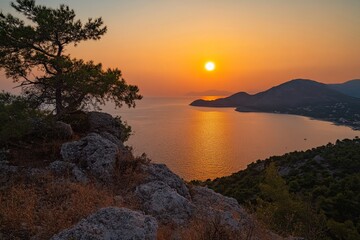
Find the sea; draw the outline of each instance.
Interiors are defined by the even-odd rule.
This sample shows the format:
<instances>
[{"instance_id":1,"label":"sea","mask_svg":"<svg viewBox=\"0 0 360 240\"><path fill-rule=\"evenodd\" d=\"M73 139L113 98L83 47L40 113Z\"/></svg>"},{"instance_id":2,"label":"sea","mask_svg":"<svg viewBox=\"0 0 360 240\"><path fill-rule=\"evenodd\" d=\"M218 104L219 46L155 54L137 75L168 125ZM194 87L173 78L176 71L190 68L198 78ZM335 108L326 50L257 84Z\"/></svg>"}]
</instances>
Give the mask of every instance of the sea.
<instances>
[{"instance_id":1,"label":"sea","mask_svg":"<svg viewBox=\"0 0 360 240\"><path fill-rule=\"evenodd\" d=\"M338 126L331 123L294 115L263 113L243 113L237 112L232 108L217 108L195 107L189 105L195 97L145 97L137 103L136 108L129 108L125 107L115 109L112 104L107 104L103 110L115 116L119 116L132 127L133 133L126 145L132 146L136 155L144 153L155 163L164 163L173 171L185 180L203 180L226 176L243 169L250 163L276 155L281 155L288 152L305 150L330 143L335 143L337 139L353 138L360 135L360 131L356 131L346 126ZM207 96L207 99L216 98Z\"/></svg>"}]
</instances>

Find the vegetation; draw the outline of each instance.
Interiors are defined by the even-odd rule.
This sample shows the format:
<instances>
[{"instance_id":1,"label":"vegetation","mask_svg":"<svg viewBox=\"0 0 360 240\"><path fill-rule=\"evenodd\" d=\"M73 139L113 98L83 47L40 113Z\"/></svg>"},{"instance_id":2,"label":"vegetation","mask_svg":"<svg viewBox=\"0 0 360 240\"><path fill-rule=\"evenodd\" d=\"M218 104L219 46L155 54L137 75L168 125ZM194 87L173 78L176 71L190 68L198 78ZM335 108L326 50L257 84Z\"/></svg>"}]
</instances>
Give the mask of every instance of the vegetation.
<instances>
[{"instance_id":1,"label":"vegetation","mask_svg":"<svg viewBox=\"0 0 360 240\"><path fill-rule=\"evenodd\" d=\"M107 29L101 18L90 19L84 24L75 18L75 12L67 6L63 5L56 9L34 4L36 0L18 0L10 5L27 19L20 19L10 14L5 15L0 12L0 68L5 69L7 77L11 78L22 87L24 95L48 106L54 106L58 116L91 106L98 108L99 104L103 104L111 99L120 108L124 102L130 107L135 105L135 100L143 98L139 93L138 86L128 85L122 77L120 70L116 68L104 70L101 64L96 64L92 61L86 62L80 59L71 58L65 51L67 46L74 45L87 40L98 40L106 33Z\"/></svg>"},{"instance_id":2,"label":"vegetation","mask_svg":"<svg viewBox=\"0 0 360 240\"><path fill-rule=\"evenodd\" d=\"M88 116L84 111L92 107L98 111L100 105L112 100L117 108L125 104L131 107L135 107L135 101L142 98L137 86L127 84L123 78L119 69L103 69L101 64L96 64L92 61L86 62L80 59L73 59L66 51L69 45L76 45L83 41L90 40L99 40L106 33L107 29L101 18L90 19L85 23L75 19L75 12L67 6L63 5L55 9L35 4L35 0L17 0L10 5L23 17L21 18L8 14L0 13L0 68L5 70L7 77L12 78L22 89L21 95L17 96L4 92L0 93L0 159L13 158L16 163L33 161L40 162L45 158L49 161L56 159L59 153L59 148L64 141L61 136L61 124L56 121L60 121L70 124L74 133L73 138L80 137L89 131ZM131 134L131 128L117 116L117 126L121 132L120 140L126 142ZM26 160L20 160L26 156Z\"/></svg>"},{"instance_id":3,"label":"vegetation","mask_svg":"<svg viewBox=\"0 0 360 240\"><path fill-rule=\"evenodd\" d=\"M305 151L289 153L282 156L271 157L265 160L250 164L246 169L230 176L195 183L206 185L218 192L235 198L241 203L254 210L256 214L263 222L282 235L294 235L306 237L306 239L328 239L351 240L360 239L360 139L338 141L335 143Z\"/></svg>"},{"instance_id":4,"label":"vegetation","mask_svg":"<svg viewBox=\"0 0 360 240\"><path fill-rule=\"evenodd\" d=\"M1 121L0 130L0 145L5 145L23 138L28 134L29 134L36 120L44 118L43 113L39 111L34 108L35 103L23 97L10 94L9 93L1 92L0 95L0 123Z\"/></svg>"},{"instance_id":5,"label":"vegetation","mask_svg":"<svg viewBox=\"0 0 360 240\"><path fill-rule=\"evenodd\" d=\"M48 239L59 231L70 227L91 213L102 207L117 205L113 201L113 194L109 191L91 184L86 184L66 182L57 182L55 178L50 175L36 176L30 182L19 181L4 189L0 190L0 235L6 239L30 239L32 235L39 239Z\"/></svg>"}]
</instances>

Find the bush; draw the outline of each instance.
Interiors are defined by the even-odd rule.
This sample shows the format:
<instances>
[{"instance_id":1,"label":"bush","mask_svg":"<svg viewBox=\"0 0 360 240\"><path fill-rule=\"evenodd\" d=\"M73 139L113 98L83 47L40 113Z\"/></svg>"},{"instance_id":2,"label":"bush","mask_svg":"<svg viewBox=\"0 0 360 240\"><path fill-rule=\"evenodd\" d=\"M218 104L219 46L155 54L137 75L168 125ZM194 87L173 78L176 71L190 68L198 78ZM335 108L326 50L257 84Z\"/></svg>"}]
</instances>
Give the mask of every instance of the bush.
<instances>
[{"instance_id":1,"label":"bush","mask_svg":"<svg viewBox=\"0 0 360 240\"><path fill-rule=\"evenodd\" d=\"M120 141L121 140L122 142L126 142L132 134L132 130L131 126L128 125L126 121L122 121L120 116L116 116L115 119L118 128L119 127L121 131Z\"/></svg>"},{"instance_id":2,"label":"bush","mask_svg":"<svg viewBox=\"0 0 360 240\"><path fill-rule=\"evenodd\" d=\"M0 144L4 146L9 144L10 142L15 141L21 139L31 132L32 125L32 121L44 117L41 111L37 110L34 102L30 100L23 97L13 95L5 92L0 92L0 123L1 121L0 130Z\"/></svg>"}]
</instances>

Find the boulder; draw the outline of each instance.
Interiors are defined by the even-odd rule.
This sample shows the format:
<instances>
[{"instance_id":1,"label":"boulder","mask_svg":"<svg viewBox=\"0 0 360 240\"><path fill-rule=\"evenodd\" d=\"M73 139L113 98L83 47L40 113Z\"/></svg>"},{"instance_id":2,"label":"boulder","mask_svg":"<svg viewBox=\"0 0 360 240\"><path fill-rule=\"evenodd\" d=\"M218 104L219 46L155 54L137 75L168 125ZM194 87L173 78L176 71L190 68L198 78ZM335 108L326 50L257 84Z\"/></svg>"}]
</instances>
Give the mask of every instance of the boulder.
<instances>
[{"instance_id":1,"label":"boulder","mask_svg":"<svg viewBox=\"0 0 360 240\"><path fill-rule=\"evenodd\" d=\"M58 174L65 175L69 175L72 179L73 180L77 182L86 183L88 182L88 179L85 173L76 165L74 163L62 161L57 160L49 164L49 167L48 167L53 173Z\"/></svg>"},{"instance_id":2,"label":"boulder","mask_svg":"<svg viewBox=\"0 0 360 240\"><path fill-rule=\"evenodd\" d=\"M61 150L61 155L64 161L74 163L82 170L86 171L98 179L105 181L111 180L114 174L117 158L119 154L119 150L118 146L109 140L104 138L98 134L94 133L91 133L78 141L69 142L62 145Z\"/></svg>"},{"instance_id":3,"label":"boulder","mask_svg":"<svg viewBox=\"0 0 360 240\"><path fill-rule=\"evenodd\" d=\"M121 140L123 137L123 131L118 121L111 115L107 113L99 112L89 112L88 115L88 121L90 133L91 132L99 133L106 132L116 137L116 138Z\"/></svg>"},{"instance_id":4,"label":"boulder","mask_svg":"<svg viewBox=\"0 0 360 240\"><path fill-rule=\"evenodd\" d=\"M146 174L147 175L145 179L145 181L160 181L164 182L172 188L176 190L178 194L190 200L190 196L189 191L184 181L177 175L171 171L169 169L165 164L149 164L147 165L142 165L141 168Z\"/></svg>"},{"instance_id":5,"label":"boulder","mask_svg":"<svg viewBox=\"0 0 360 240\"><path fill-rule=\"evenodd\" d=\"M253 227L254 223L247 213L238 203L235 199L227 197L215 192L212 190L205 187L194 186L191 190L193 203L195 206L195 214L196 218L203 220L203 221L218 225L230 232L237 232L242 235L239 239L246 239L246 237Z\"/></svg>"},{"instance_id":6,"label":"boulder","mask_svg":"<svg viewBox=\"0 0 360 240\"><path fill-rule=\"evenodd\" d=\"M63 231L51 238L53 240L67 240L71 239L92 240L132 240L136 239L155 240L157 236L157 222L153 217L141 214L141 213L124 208L109 207L102 209L82 220L72 228Z\"/></svg>"},{"instance_id":7,"label":"boulder","mask_svg":"<svg viewBox=\"0 0 360 240\"><path fill-rule=\"evenodd\" d=\"M121 149L124 149L124 145L123 142L118 139L118 138L111 134L107 132L100 132L99 135L115 144L116 145Z\"/></svg>"},{"instance_id":8,"label":"boulder","mask_svg":"<svg viewBox=\"0 0 360 240\"><path fill-rule=\"evenodd\" d=\"M184 197L179 194L167 184L161 181L153 181L137 186L134 194L139 198L143 211L153 216L164 224L171 223L177 224L181 225L187 222L191 216L194 208L190 201Z\"/></svg>"},{"instance_id":9,"label":"boulder","mask_svg":"<svg viewBox=\"0 0 360 240\"><path fill-rule=\"evenodd\" d=\"M56 136L57 137L61 139L71 139L74 133L72 129L71 125L65 123L61 121L57 121L54 126L54 133Z\"/></svg>"},{"instance_id":10,"label":"boulder","mask_svg":"<svg viewBox=\"0 0 360 240\"><path fill-rule=\"evenodd\" d=\"M56 174L63 174L69 171L76 166L74 163L62 161L57 160L49 164L49 169Z\"/></svg>"}]
</instances>

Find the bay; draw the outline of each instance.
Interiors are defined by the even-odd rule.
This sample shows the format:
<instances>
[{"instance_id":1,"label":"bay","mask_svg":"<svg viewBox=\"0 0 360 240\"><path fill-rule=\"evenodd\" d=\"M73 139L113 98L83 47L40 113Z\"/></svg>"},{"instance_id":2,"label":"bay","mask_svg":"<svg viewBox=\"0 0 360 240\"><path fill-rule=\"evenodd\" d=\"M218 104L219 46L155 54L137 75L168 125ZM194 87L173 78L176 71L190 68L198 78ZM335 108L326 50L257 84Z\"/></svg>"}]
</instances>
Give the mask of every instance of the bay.
<instances>
[{"instance_id":1,"label":"bay","mask_svg":"<svg viewBox=\"0 0 360 240\"><path fill-rule=\"evenodd\" d=\"M197 179L201 180L210 179L227 175L245 168L249 163L275 155L279 155L296 150L304 150L330 143L334 143L337 139L352 138L359 135L359 131L355 131L345 126L336 126L329 122L314 120L305 117L292 115L261 113L243 113L237 112L232 108L205 108L188 106L194 98L188 97L169 98L161 97L146 97L138 102L136 108L129 109L125 107L116 110L109 104L103 110L114 115L118 115L132 127L134 133L126 144L132 146L135 154L139 155L144 152L156 163L164 163L173 171L186 180Z\"/></svg>"}]
</instances>

